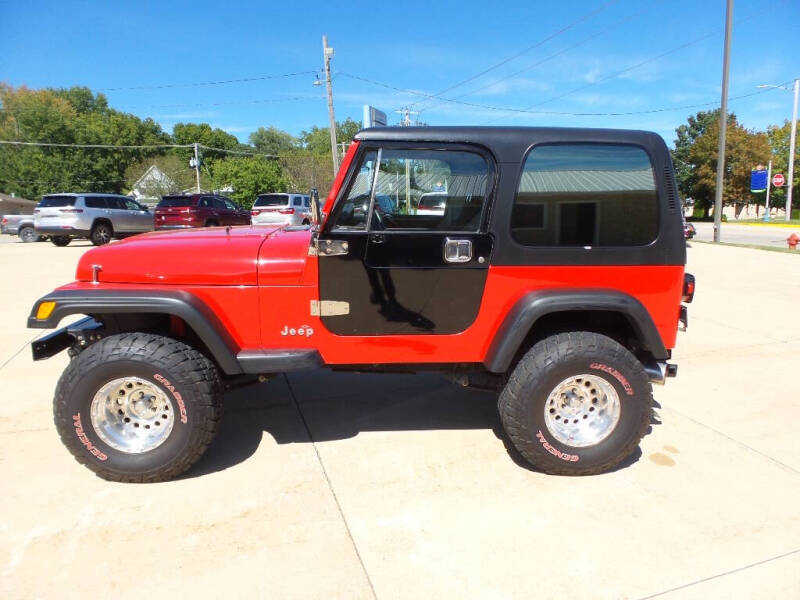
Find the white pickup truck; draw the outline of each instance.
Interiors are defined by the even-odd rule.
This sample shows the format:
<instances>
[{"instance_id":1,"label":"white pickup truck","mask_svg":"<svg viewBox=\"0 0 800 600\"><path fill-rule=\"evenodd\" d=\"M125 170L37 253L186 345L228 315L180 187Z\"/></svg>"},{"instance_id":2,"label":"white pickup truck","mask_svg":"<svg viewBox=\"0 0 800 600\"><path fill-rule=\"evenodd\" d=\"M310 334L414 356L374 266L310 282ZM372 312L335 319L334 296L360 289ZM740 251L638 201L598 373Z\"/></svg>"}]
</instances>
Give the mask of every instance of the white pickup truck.
<instances>
[{"instance_id":1,"label":"white pickup truck","mask_svg":"<svg viewBox=\"0 0 800 600\"><path fill-rule=\"evenodd\" d=\"M18 235L23 242L32 242L45 240L47 237L37 234L34 228L34 215L3 215L0 221L0 234Z\"/></svg>"}]
</instances>

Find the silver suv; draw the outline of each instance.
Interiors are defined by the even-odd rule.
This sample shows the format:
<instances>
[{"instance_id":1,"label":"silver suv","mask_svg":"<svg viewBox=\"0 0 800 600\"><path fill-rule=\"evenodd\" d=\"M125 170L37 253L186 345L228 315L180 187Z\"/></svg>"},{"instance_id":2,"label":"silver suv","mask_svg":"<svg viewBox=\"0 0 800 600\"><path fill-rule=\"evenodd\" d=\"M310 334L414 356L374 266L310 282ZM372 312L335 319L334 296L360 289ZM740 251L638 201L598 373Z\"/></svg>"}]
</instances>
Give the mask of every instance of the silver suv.
<instances>
[{"instance_id":1,"label":"silver suv","mask_svg":"<svg viewBox=\"0 0 800 600\"><path fill-rule=\"evenodd\" d=\"M297 225L306 225L311 223L310 195L287 193L271 193L269 194L262 194L258 196L251 210L251 224L256 225L260 224Z\"/></svg>"},{"instance_id":2,"label":"silver suv","mask_svg":"<svg viewBox=\"0 0 800 600\"><path fill-rule=\"evenodd\" d=\"M48 236L56 246L67 246L73 238L89 238L94 245L106 244L113 238L119 238L134 234L153 230L154 226L153 214L145 207L128 197L113 194L87 193L44 195L34 211L34 226L38 234Z\"/></svg>"}]
</instances>

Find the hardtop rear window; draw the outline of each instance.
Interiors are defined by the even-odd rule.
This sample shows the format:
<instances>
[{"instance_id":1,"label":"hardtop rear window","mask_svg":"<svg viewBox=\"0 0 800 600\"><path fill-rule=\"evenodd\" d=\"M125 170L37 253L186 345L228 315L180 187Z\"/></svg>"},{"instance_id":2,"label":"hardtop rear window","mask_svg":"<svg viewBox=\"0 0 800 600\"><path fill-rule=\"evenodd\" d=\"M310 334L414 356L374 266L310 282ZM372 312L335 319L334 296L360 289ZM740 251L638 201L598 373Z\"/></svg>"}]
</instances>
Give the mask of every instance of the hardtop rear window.
<instances>
[{"instance_id":1,"label":"hardtop rear window","mask_svg":"<svg viewBox=\"0 0 800 600\"><path fill-rule=\"evenodd\" d=\"M272 206L288 204L289 194L265 194L263 195L259 195L255 201L254 206Z\"/></svg>"},{"instance_id":2,"label":"hardtop rear window","mask_svg":"<svg viewBox=\"0 0 800 600\"><path fill-rule=\"evenodd\" d=\"M39 208L58 207L74 206L76 201L76 196L44 196L38 205Z\"/></svg>"},{"instance_id":3,"label":"hardtop rear window","mask_svg":"<svg viewBox=\"0 0 800 600\"><path fill-rule=\"evenodd\" d=\"M158 207L184 207L193 206L195 203L195 198L191 196L164 196L157 206Z\"/></svg>"}]
</instances>

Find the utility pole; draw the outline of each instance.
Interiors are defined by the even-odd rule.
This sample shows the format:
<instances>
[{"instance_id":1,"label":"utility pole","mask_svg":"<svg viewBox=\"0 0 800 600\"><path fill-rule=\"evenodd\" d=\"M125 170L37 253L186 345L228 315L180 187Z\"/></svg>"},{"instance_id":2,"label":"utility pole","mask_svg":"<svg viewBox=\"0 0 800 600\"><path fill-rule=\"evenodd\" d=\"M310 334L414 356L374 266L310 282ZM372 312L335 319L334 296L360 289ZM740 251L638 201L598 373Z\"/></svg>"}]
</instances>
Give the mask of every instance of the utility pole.
<instances>
[{"instance_id":1,"label":"utility pole","mask_svg":"<svg viewBox=\"0 0 800 600\"><path fill-rule=\"evenodd\" d=\"M791 211L793 184L794 168L796 141L796 134L798 114L798 96L800 92L800 79L795 78L793 88L794 92L793 108L791 128L788 170L788 186L786 198L786 221L791 220Z\"/></svg>"},{"instance_id":2,"label":"utility pole","mask_svg":"<svg viewBox=\"0 0 800 600\"><path fill-rule=\"evenodd\" d=\"M328 46L327 35L322 36L325 73L327 92L327 97L330 126L331 147L333 164L334 178L338 172L339 166L338 147L336 133L336 126L333 99L331 77L330 62L334 54L334 49Z\"/></svg>"},{"instance_id":3,"label":"utility pole","mask_svg":"<svg viewBox=\"0 0 800 600\"><path fill-rule=\"evenodd\" d=\"M722 211L722 201L725 167L728 87L730 43L733 11L733 0L727 0L725 36L724 46L721 103L718 160L716 179L716 188L714 214L714 223L713 242L720 242L720 235Z\"/></svg>"},{"instance_id":4,"label":"utility pole","mask_svg":"<svg viewBox=\"0 0 800 600\"><path fill-rule=\"evenodd\" d=\"M201 191L200 184L200 164L198 150L198 143L193 143L194 155L194 165L196 173L196 190L198 193Z\"/></svg>"},{"instance_id":5,"label":"utility pole","mask_svg":"<svg viewBox=\"0 0 800 600\"><path fill-rule=\"evenodd\" d=\"M772 166L772 160L769 160L768 164L767 181L766 195L765 204L765 214L764 221L770 221L770 215L769 211L770 207L770 190L771 186Z\"/></svg>"}]
</instances>

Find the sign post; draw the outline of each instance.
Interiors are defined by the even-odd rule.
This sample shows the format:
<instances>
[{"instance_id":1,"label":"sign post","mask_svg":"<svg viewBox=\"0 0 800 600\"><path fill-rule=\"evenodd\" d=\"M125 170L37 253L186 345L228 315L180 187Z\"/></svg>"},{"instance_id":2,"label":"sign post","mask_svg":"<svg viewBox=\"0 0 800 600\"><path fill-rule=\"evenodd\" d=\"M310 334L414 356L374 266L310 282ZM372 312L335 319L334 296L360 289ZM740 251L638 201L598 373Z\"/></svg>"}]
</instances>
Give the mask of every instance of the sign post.
<instances>
[{"instance_id":1,"label":"sign post","mask_svg":"<svg viewBox=\"0 0 800 600\"><path fill-rule=\"evenodd\" d=\"M770 160L768 164L767 183L766 191L765 208L765 215L764 220L768 222L770 219L770 211L769 213L770 205L770 189L771 175L772 161Z\"/></svg>"}]
</instances>

